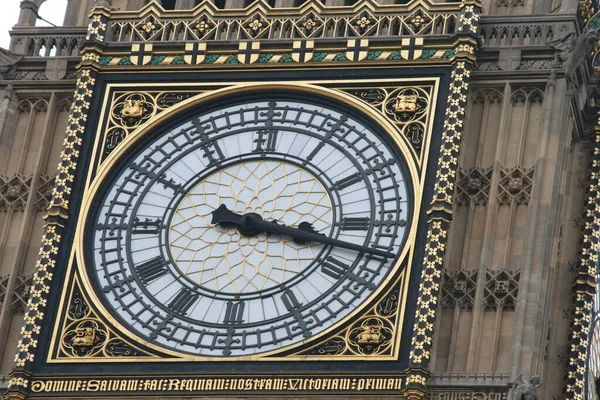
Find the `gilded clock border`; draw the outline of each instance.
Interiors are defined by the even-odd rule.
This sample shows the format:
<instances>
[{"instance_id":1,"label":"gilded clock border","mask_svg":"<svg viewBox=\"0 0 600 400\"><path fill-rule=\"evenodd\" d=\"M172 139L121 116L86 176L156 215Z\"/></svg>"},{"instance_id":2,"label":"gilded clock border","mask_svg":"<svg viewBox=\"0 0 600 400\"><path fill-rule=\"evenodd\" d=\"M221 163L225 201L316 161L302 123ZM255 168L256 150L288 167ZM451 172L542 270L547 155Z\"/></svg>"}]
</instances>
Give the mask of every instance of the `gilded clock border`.
<instances>
[{"instance_id":1,"label":"gilded clock border","mask_svg":"<svg viewBox=\"0 0 600 400\"><path fill-rule=\"evenodd\" d=\"M243 83L223 88L188 99L165 111L142 125L120 145L118 151L111 153L99 167L98 176L92 177L91 167L88 177L88 184L84 198L78 226L82 226L86 214L95 192L100 184L121 155L140 137L157 125L177 114L201 102L250 90L280 88L315 93L335 98L360 110L374 119L387 131L400 147L408 162L409 171L415 186L415 210L420 209L424 173L419 173L414 161L409 156L410 150L405 141L399 139L396 129L387 119L367 105L355 98L342 92L303 83L278 82L265 84L261 83ZM83 284L90 294L92 302L98 306L102 315L109 315L108 321L120 331L129 332L127 328L121 325L103 308L93 292L87 278L82 258L77 258ZM400 263L408 259L408 268L402 273L409 273L412 262L412 250L417 227L418 213L415 213L411 231L407 245L404 249L394 269L398 270ZM180 360L210 361L224 361L223 358L197 357L171 352L140 339L135 339L142 345L160 352L172 355ZM297 344L283 349L276 350L258 355L235 358L227 358L228 362L235 359L246 360L277 360L278 358L269 355L286 351L298 346ZM73 249L77 257L84 253L81 248L83 231L78 228ZM311 341L324 336L344 323L343 321L313 337ZM388 285L392 275L377 289L378 293ZM345 322L364 308L363 306L353 312L345 318ZM100 146L102 142L96 142L94 152L94 157ZM61 336L55 330L52 347L56 338ZM427 140L431 139L431 123ZM295 357L285 356L284 360L291 360ZM306 356L301 356L296 360L306 360ZM402 304L401 315L403 319L404 304ZM407 285L402 296L406 298ZM399 352L399 344L395 350L395 354ZM436 83L436 89L438 78L432 78ZM49 358L47 362L57 362ZM313 359L332 359L327 357ZM375 294L370 298L376 298Z\"/></svg>"}]
</instances>

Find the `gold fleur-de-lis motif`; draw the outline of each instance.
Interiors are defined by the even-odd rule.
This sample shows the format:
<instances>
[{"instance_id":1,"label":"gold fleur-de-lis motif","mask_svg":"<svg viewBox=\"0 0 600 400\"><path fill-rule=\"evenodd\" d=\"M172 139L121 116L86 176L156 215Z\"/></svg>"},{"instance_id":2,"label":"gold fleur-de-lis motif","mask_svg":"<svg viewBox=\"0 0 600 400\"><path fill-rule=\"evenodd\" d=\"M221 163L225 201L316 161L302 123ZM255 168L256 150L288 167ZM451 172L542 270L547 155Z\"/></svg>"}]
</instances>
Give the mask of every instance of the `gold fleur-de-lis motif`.
<instances>
[{"instance_id":1,"label":"gold fleur-de-lis motif","mask_svg":"<svg viewBox=\"0 0 600 400\"><path fill-rule=\"evenodd\" d=\"M208 28L209 30L209 24L204 21L200 21L195 27L199 32L200 33L204 33Z\"/></svg>"},{"instance_id":2,"label":"gold fleur-de-lis motif","mask_svg":"<svg viewBox=\"0 0 600 400\"><path fill-rule=\"evenodd\" d=\"M257 19L256 19L250 23L249 26L252 30L256 32L257 31L261 28L262 28L263 24Z\"/></svg>"},{"instance_id":3,"label":"gold fleur-de-lis motif","mask_svg":"<svg viewBox=\"0 0 600 400\"><path fill-rule=\"evenodd\" d=\"M315 21L311 19L308 19L302 23L302 26L308 31L312 30L316 25L317 25Z\"/></svg>"},{"instance_id":4,"label":"gold fleur-de-lis motif","mask_svg":"<svg viewBox=\"0 0 600 400\"><path fill-rule=\"evenodd\" d=\"M421 15L417 15L411 19L410 24L414 26L415 29L419 29L425 22L425 20Z\"/></svg>"},{"instance_id":5,"label":"gold fleur-de-lis motif","mask_svg":"<svg viewBox=\"0 0 600 400\"><path fill-rule=\"evenodd\" d=\"M362 29L364 29L371 24L371 22L368 18L363 16L363 17L356 22L356 25Z\"/></svg>"},{"instance_id":6,"label":"gold fleur-de-lis motif","mask_svg":"<svg viewBox=\"0 0 600 400\"><path fill-rule=\"evenodd\" d=\"M153 32L156 28L156 26L151 22L153 21L148 21L142 28L145 32L149 34L149 33Z\"/></svg>"}]
</instances>

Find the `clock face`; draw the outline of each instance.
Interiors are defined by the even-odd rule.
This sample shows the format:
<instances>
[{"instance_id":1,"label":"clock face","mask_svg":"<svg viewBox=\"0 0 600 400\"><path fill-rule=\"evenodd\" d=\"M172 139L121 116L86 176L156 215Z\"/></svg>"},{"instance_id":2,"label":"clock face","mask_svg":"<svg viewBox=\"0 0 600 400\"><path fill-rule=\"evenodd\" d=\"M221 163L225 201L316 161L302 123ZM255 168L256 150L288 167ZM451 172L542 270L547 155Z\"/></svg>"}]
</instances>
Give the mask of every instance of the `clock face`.
<instances>
[{"instance_id":1,"label":"clock face","mask_svg":"<svg viewBox=\"0 0 600 400\"><path fill-rule=\"evenodd\" d=\"M197 108L179 121L147 135L127 151L123 161L107 173L87 217L85 240L90 251L85 252L87 270L102 302L116 319L139 337L164 348L187 354L215 357L252 356L298 344L332 327L367 302L397 268L398 258L407 239L413 213L412 186L404 159L392 140L372 122L351 109L332 100L312 99L284 92L277 94L261 92L243 97L238 96Z\"/></svg>"}]
</instances>

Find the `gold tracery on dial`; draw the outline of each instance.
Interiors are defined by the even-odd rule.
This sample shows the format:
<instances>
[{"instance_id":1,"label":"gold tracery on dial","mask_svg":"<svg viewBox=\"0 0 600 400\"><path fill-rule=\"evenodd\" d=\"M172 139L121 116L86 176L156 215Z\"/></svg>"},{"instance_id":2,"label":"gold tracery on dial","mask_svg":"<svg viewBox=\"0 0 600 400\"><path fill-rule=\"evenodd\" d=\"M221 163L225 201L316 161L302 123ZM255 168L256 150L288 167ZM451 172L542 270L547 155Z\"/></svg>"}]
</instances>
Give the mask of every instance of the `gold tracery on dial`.
<instances>
[{"instance_id":1,"label":"gold tracery on dial","mask_svg":"<svg viewBox=\"0 0 600 400\"><path fill-rule=\"evenodd\" d=\"M264 232L252 237L245 237L239 234L235 228L222 228L211 223L211 212L222 204L238 214L253 212L259 214L267 221L276 220L286 225L296 227L302 222L310 222L318 232L329 234L332 227L333 219L331 200L326 189L316 177L304 169L291 163L269 160L243 162L221 169L208 176L189 191L177 207L169 227L169 246L177 267L198 285L217 291L237 293L260 291L279 285L299 274L314 260L323 245L317 244L296 244L288 237L268 236Z\"/></svg>"}]
</instances>

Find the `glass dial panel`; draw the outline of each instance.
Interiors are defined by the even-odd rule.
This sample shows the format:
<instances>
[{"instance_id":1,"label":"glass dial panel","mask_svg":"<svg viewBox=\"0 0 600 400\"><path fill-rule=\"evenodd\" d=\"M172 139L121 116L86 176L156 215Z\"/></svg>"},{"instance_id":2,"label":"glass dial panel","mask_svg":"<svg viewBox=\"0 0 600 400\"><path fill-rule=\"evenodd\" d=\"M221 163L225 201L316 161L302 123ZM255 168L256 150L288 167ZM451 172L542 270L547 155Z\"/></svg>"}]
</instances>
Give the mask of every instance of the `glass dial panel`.
<instances>
[{"instance_id":1,"label":"glass dial panel","mask_svg":"<svg viewBox=\"0 0 600 400\"><path fill-rule=\"evenodd\" d=\"M115 314L117 319L141 338L162 347L189 354L215 357L252 356L303 342L338 323L372 297L394 270L407 238L413 213L412 188L402 155L382 129L356 112L331 100L305 100L294 94L277 96L255 95L204 106L167 129L157 130L128 151L128 161L108 172L87 221L90 228L84 241L94 249L87 254L86 263L105 305ZM256 214L261 220L317 235L310 240L299 240L291 234L256 233L243 235L238 227L213 224L212 213L223 205L240 218ZM337 241L335 245L323 243L323 237Z\"/></svg>"},{"instance_id":2,"label":"glass dial panel","mask_svg":"<svg viewBox=\"0 0 600 400\"><path fill-rule=\"evenodd\" d=\"M168 225L168 246L175 265L198 285L217 292L230 293L246 293L260 291L280 285L299 274L313 261L324 245L316 242L297 243L290 237L279 237L262 232L250 237L243 236L235 227L223 227L212 222L212 214L220 204L224 204L232 211L239 214L257 213L264 219L274 219L288 226L297 226L304 222L310 223L317 231L329 235L333 226L333 210L328 191L316 177L299 166L281 161L256 160L240 163L218 170L205 178L184 195Z\"/></svg>"}]
</instances>

